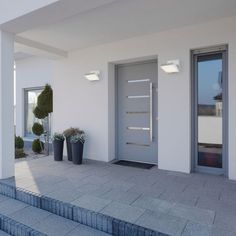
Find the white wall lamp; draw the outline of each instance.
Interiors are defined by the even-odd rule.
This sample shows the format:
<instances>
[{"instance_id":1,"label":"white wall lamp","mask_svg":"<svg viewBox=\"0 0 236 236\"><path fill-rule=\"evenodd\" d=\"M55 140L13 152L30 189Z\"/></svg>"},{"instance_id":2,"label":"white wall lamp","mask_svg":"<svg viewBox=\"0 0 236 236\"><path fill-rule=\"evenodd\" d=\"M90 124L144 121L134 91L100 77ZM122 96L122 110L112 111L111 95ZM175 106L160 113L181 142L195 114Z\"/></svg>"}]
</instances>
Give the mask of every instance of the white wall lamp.
<instances>
[{"instance_id":1,"label":"white wall lamp","mask_svg":"<svg viewBox=\"0 0 236 236\"><path fill-rule=\"evenodd\" d=\"M100 71L92 71L84 75L87 80L92 81L99 81L100 79Z\"/></svg>"},{"instance_id":2,"label":"white wall lamp","mask_svg":"<svg viewBox=\"0 0 236 236\"><path fill-rule=\"evenodd\" d=\"M180 61L178 60L170 60L168 61L164 64L163 64L160 66L163 71L169 74L175 73L179 73L180 71Z\"/></svg>"}]
</instances>

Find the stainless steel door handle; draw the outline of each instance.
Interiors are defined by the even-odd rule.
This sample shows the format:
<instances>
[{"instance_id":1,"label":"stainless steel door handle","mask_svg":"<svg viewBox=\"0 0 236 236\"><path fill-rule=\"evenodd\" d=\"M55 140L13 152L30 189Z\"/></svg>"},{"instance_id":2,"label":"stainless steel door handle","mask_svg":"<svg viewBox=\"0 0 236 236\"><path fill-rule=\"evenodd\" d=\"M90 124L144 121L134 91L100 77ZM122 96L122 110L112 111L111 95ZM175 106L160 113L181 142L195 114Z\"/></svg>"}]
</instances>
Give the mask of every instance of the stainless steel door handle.
<instances>
[{"instance_id":1,"label":"stainless steel door handle","mask_svg":"<svg viewBox=\"0 0 236 236\"><path fill-rule=\"evenodd\" d=\"M153 142L153 83L150 83L150 89L149 87L150 91L150 142Z\"/></svg>"}]
</instances>

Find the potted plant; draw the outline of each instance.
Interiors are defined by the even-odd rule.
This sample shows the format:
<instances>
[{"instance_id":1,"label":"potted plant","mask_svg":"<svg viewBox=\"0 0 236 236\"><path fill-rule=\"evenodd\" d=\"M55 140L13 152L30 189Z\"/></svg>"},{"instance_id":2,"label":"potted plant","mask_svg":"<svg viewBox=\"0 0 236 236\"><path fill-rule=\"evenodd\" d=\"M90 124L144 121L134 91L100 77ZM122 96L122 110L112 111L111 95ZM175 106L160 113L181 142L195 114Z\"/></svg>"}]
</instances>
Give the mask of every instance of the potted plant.
<instances>
[{"instance_id":1,"label":"potted plant","mask_svg":"<svg viewBox=\"0 0 236 236\"><path fill-rule=\"evenodd\" d=\"M83 149L85 140L85 136L83 131L79 131L81 132L77 134L72 136L70 140L72 152L72 159L73 163L78 165L82 164L83 153Z\"/></svg>"},{"instance_id":2,"label":"potted plant","mask_svg":"<svg viewBox=\"0 0 236 236\"><path fill-rule=\"evenodd\" d=\"M72 128L66 129L63 133L63 134L66 140L67 150L67 154L69 162L70 161L72 161L72 153L70 139L71 137L81 132L80 131L78 128L74 128L70 127Z\"/></svg>"},{"instance_id":3,"label":"potted plant","mask_svg":"<svg viewBox=\"0 0 236 236\"><path fill-rule=\"evenodd\" d=\"M53 136L53 142L54 156L54 160L57 161L62 161L63 159L63 155L64 139L65 139L63 135L64 134L56 133Z\"/></svg>"},{"instance_id":4,"label":"potted plant","mask_svg":"<svg viewBox=\"0 0 236 236\"><path fill-rule=\"evenodd\" d=\"M15 136L15 158L18 159L18 158L22 158L26 157L26 155L24 151L24 140L19 136Z\"/></svg>"}]
</instances>

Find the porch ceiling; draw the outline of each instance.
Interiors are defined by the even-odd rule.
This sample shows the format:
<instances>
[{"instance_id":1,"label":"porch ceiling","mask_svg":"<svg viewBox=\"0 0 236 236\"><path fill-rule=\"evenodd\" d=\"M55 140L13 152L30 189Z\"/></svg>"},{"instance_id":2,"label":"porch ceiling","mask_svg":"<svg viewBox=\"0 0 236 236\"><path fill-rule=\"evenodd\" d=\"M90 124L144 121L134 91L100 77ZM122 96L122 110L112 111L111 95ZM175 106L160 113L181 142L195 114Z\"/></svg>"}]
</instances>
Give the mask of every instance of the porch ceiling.
<instances>
[{"instance_id":1,"label":"porch ceiling","mask_svg":"<svg viewBox=\"0 0 236 236\"><path fill-rule=\"evenodd\" d=\"M200 23L234 15L236 15L236 1L234 0L183 0L179 1L173 0L115 0L108 4L103 5L85 12L79 13L73 16L49 25L43 25L37 28L18 34L22 37L42 43L62 50L69 51L124 39L142 35L149 34L179 27Z\"/></svg>"}]
</instances>

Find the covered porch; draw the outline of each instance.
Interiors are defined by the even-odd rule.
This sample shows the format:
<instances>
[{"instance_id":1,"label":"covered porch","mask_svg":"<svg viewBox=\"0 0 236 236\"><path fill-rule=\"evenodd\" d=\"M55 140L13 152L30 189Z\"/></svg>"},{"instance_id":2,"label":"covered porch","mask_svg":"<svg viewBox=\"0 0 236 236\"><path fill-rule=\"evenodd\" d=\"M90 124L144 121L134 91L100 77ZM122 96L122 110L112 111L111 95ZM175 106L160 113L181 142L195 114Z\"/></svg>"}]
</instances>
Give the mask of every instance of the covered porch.
<instances>
[{"instance_id":1,"label":"covered porch","mask_svg":"<svg viewBox=\"0 0 236 236\"><path fill-rule=\"evenodd\" d=\"M235 140L235 92L236 84L234 78L236 73L234 64L236 60L235 43L236 36L234 30L236 18L235 2L209 1L186 1L180 4L172 1L134 1L98 0L92 3L85 1L71 1L59 0L25 13L16 18L11 18L1 21L0 44L0 87L1 91L0 108L1 113L0 126L3 137L0 141L0 178L14 177L13 103L14 105L13 66L15 60L17 76L29 81L35 76L49 78L54 92L53 101L53 132L61 132L70 127L79 127L84 130L87 136L84 158L107 162L117 159L128 159L133 160L138 156L137 160L143 162L154 162L160 169L189 173L210 167L208 172L223 174L233 180L236 179ZM203 89L202 103L197 104L202 110L198 120L199 132L195 129L197 117L191 113L198 108L193 102L197 87L193 82L192 69L193 59L190 54L196 53L195 60L200 63L209 61L209 58L201 58L202 53L206 51L211 54L213 49L218 56L214 55L211 60L220 60L220 67L214 70L214 81ZM118 78L127 85L119 85L130 90L117 92L116 67L130 64L143 63L131 76ZM20 125L16 130L16 135L23 136L25 127L22 93L20 93L20 110L16 112ZM175 58L180 63L178 73L165 73L160 66ZM85 75L95 70L100 72L100 80L93 83L85 79ZM203 78L213 78L207 74L211 69L207 68ZM116 101L117 95L123 97L121 104ZM146 61L152 62L152 69L146 67ZM134 82L139 82L140 86L128 87ZM146 85L150 83L153 85L149 91ZM141 98L132 104L128 101ZM20 90L27 89L21 84ZM186 10L190 13L183 17ZM131 15L129 9L135 9ZM135 107L145 103L144 107ZM122 129L116 129L121 124ZM121 68L120 73L125 73Z\"/></svg>"},{"instance_id":2,"label":"covered porch","mask_svg":"<svg viewBox=\"0 0 236 236\"><path fill-rule=\"evenodd\" d=\"M77 206L99 216L110 216L105 219L120 220L148 229L174 236L236 235L236 205L236 124L236 66L236 5L235 1L207 0L186 0L182 1L164 0L98 0L94 1L80 0L45 0L46 5L41 5L4 21L0 21L0 161L0 183L16 187L45 199L58 200L70 206ZM86 134L83 165L75 166L64 157L64 162L54 162L53 157L29 158L14 162L14 121L13 106L14 82L13 78L14 62L18 76L30 81L33 76L50 78L53 91L52 131L61 133L71 127L78 127L84 130ZM215 60L219 62L213 69L214 74L204 73L203 81L208 80L207 86L203 86L203 103L197 103L198 82L196 76L201 63ZM112 161L125 159L135 161L156 164L152 169L146 170L115 165ZM24 137L24 105L21 101L22 112L16 112L21 124L15 134ZM163 70L163 66L169 66L170 61L179 69L172 74ZM87 80L85 75L93 73L98 72L99 78L96 82ZM201 166L209 168L212 175L203 174ZM207 63L204 72L212 71ZM201 125L203 132L196 133ZM27 88L21 84L21 92ZM118 78L117 74L126 75ZM133 66L139 65L134 71ZM131 122L130 116L135 117Z\"/></svg>"}]
</instances>

